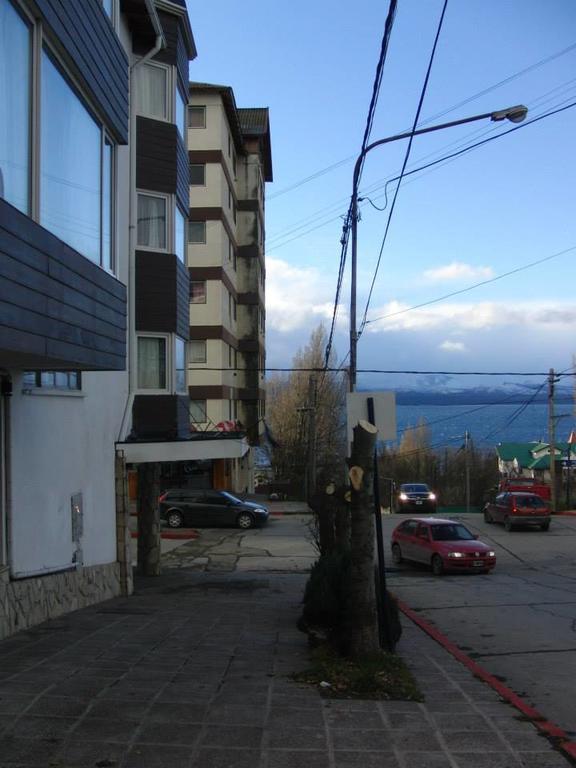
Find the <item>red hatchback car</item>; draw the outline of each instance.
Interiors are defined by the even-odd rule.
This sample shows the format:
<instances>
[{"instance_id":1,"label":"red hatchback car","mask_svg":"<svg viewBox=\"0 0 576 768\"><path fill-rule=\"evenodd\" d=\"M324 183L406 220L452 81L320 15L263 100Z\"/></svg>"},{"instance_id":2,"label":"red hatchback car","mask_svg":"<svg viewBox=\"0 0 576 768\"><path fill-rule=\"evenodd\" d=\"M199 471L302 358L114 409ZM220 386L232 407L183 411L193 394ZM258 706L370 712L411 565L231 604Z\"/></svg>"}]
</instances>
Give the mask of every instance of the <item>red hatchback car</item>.
<instances>
[{"instance_id":1,"label":"red hatchback car","mask_svg":"<svg viewBox=\"0 0 576 768\"><path fill-rule=\"evenodd\" d=\"M500 522L504 524L506 530L511 531L518 525L534 525L540 527L544 531L549 531L551 514L548 504L539 496L533 493L521 492L505 492L497 495L494 502L486 504L484 508L484 520L488 523Z\"/></svg>"},{"instance_id":2,"label":"red hatchback car","mask_svg":"<svg viewBox=\"0 0 576 768\"><path fill-rule=\"evenodd\" d=\"M394 563L399 565L404 559L430 565L434 574L439 575L446 571L462 571L467 570L488 573L493 569L496 563L496 554L490 547L477 539L465 525L451 520L429 517L425 518L412 518L405 520L395 528L392 534L391 546Z\"/></svg>"}]
</instances>

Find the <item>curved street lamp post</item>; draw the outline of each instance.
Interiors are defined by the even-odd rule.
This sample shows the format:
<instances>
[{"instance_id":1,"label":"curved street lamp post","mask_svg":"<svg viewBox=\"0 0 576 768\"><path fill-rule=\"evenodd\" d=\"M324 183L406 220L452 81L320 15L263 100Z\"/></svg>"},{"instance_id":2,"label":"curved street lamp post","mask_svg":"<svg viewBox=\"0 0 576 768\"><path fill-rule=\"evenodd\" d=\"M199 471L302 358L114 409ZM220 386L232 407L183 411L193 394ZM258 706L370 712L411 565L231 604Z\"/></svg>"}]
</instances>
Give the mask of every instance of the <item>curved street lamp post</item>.
<instances>
[{"instance_id":1,"label":"curved street lamp post","mask_svg":"<svg viewBox=\"0 0 576 768\"><path fill-rule=\"evenodd\" d=\"M391 136L371 143L361 152L356 161L354 169L351 208L352 251L351 260L351 291L350 314L350 391L354 393L356 386L357 362L357 343L358 339L356 327L357 257L358 190L358 185L361 163L369 152L379 146L395 141L485 119L496 121L508 120L515 123L523 122L529 109L521 104L507 109L482 114Z\"/></svg>"}]
</instances>

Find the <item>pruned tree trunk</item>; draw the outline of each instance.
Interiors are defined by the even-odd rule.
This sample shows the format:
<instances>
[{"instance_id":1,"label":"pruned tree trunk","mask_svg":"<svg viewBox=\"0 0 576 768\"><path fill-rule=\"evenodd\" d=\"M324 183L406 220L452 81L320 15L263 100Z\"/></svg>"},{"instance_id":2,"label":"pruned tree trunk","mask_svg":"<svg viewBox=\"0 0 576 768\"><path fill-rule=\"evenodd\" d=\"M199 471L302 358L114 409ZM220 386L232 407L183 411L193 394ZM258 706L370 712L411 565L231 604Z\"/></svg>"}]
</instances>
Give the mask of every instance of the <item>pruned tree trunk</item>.
<instances>
[{"instance_id":1,"label":"pruned tree trunk","mask_svg":"<svg viewBox=\"0 0 576 768\"><path fill-rule=\"evenodd\" d=\"M159 512L157 501L159 493L159 463L143 463L138 466L138 544L137 567L140 574L147 576L159 576L161 571L161 545Z\"/></svg>"},{"instance_id":2,"label":"pruned tree trunk","mask_svg":"<svg viewBox=\"0 0 576 768\"><path fill-rule=\"evenodd\" d=\"M350 652L353 657L379 650L378 622L377 615L374 578L375 565L374 552L375 541L373 511L373 480L374 454L377 429L367 421L360 421L353 431L352 453L349 462L349 476L351 484L351 578L349 598Z\"/></svg>"},{"instance_id":3,"label":"pruned tree trunk","mask_svg":"<svg viewBox=\"0 0 576 768\"><path fill-rule=\"evenodd\" d=\"M335 497L336 508L335 509L335 526L336 548L340 553L349 552L351 545L351 523L350 492L344 487L340 488Z\"/></svg>"}]
</instances>

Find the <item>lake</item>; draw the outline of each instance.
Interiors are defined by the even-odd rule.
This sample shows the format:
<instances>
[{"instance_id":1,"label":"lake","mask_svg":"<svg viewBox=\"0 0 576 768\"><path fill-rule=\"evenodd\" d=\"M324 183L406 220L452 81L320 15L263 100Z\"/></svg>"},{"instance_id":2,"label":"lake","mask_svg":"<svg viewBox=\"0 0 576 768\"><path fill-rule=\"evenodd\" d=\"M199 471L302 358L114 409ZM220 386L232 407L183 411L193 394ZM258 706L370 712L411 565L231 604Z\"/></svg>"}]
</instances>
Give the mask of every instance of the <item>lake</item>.
<instances>
[{"instance_id":1,"label":"lake","mask_svg":"<svg viewBox=\"0 0 576 768\"><path fill-rule=\"evenodd\" d=\"M399 438L407 427L416 425L420 418L425 418L429 428L431 445L439 448L448 447L457 448L463 444L465 432L468 431L475 446L479 448L490 448L501 442L528 442L538 440L548 440L548 409L546 403L520 404L508 404L468 405L397 405L397 429ZM576 419L571 413L571 404L565 403L556 405L556 415L569 414L569 418L562 418L557 421L556 439L560 441L566 440L575 423Z\"/></svg>"}]
</instances>

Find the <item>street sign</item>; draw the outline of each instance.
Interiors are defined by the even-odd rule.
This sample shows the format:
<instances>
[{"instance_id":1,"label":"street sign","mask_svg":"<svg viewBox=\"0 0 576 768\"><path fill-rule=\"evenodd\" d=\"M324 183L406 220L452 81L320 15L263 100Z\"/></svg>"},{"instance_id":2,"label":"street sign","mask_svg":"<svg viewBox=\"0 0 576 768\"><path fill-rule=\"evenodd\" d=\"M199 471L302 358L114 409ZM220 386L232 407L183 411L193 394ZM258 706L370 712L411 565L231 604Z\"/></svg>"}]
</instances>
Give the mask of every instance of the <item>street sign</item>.
<instances>
[{"instance_id":1,"label":"street sign","mask_svg":"<svg viewBox=\"0 0 576 768\"><path fill-rule=\"evenodd\" d=\"M378 391L374 392L359 392L347 393L347 416L348 444L352 442L353 434L352 430L360 420L369 421L368 412L368 399L372 397L374 404L374 424L378 430L377 440L396 440L396 412L395 393Z\"/></svg>"}]
</instances>

